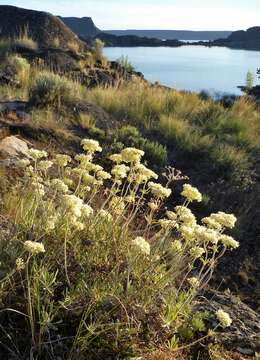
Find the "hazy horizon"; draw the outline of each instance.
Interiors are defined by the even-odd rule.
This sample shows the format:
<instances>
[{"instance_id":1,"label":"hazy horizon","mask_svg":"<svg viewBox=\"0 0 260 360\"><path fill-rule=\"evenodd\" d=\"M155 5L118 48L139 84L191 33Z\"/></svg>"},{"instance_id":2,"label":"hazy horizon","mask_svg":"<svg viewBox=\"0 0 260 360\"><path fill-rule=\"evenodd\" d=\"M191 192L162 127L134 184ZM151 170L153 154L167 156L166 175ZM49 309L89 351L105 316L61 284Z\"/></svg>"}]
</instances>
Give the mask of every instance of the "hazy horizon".
<instances>
[{"instance_id":1,"label":"hazy horizon","mask_svg":"<svg viewBox=\"0 0 260 360\"><path fill-rule=\"evenodd\" d=\"M87 2L84 0L79 0L73 3L69 0L44 0L15 0L13 1L0 1L0 5L12 5L32 9L46 11L60 16L91 17L95 23L97 27L103 30L160 30L217 31L231 31L250 28L259 24L260 3L259 0L237 0L234 8L234 0L222 0L209 4L207 0L161 0L160 4L155 0L125 0L124 4L119 0L90 0Z\"/></svg>"}]
</instances>

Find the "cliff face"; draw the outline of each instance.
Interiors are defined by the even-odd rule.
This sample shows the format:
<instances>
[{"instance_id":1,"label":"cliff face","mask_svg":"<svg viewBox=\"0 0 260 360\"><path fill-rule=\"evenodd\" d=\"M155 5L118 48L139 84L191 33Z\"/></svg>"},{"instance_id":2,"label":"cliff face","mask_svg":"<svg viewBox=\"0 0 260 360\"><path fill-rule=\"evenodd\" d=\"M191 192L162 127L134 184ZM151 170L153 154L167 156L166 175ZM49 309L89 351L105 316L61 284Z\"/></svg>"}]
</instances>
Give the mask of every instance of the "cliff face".
<instances>
[{"instance_id":1,"label":"cliff face","mask_svg":"<svg viewBox=\"0 0 260 360\"><path fill-rule=\"evenodd\" d=\"M12 6L0 6L0 37L14 38L18 36L25 31L28 32L28 35L38 42L40 48L52 47L54 40L59 41L59 47L62 48L67 47L68 43L75 41L81 43L77 36L58 18L48 13L44 12L24 9Z\"/></svg>"},{"instance_id":2,"label":"cliff face","mask_svg":"<svg viewBox=\"0 0 260 360\"><path fill-rule=\"evenodd\" d=\"M98 34L100 31L95 25L92 19L93 18L87 17L80 18L74 17L60 17L61 20L74 32L81 37L86 38L92 37Z\"/></svg>"}]
</instances>

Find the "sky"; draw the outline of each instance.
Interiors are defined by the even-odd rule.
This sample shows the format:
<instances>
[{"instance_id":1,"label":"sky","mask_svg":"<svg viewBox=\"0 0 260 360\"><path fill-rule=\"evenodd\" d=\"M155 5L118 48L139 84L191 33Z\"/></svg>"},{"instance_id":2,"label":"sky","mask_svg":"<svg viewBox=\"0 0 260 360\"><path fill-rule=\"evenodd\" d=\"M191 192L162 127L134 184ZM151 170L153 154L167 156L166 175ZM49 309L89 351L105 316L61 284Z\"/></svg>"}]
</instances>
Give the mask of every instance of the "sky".
<instances>
[{"instance_id":1,"label":"sky","mask_svg":"<svg viewBox=\"0 0 260 360\"><path fill-rule=\"evenodd\" d=\"M0 1L0 5L13 5L33 9L47 11L56 15L67 16L91 16L98 27L103 30L114 29L163 29L186 30L231 30L246 29L252 26L260 26L260 0L73 0L26 0Z\"/></svg>"}]
</instances>

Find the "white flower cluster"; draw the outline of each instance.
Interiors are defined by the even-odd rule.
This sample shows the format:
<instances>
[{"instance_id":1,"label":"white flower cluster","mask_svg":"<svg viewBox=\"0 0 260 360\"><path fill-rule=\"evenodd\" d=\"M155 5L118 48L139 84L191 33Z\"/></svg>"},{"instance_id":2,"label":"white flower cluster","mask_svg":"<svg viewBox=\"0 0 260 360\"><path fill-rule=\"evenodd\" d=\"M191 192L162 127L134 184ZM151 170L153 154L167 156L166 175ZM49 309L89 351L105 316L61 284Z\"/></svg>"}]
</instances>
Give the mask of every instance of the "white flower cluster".
<instances>
[{"instance_id":1,"label":"white flower cluster","mask_svg":"<svg viewBox=\"0 0 260 360\"><path fill-rule=\"evenodd\" d=\"M44 161L40 161L38 165L38 169L42 171L47 171L53 166L53 162L52 161L44 160L46 161L42 160Z\"/></svg>"},{"instance_id":2,"label":"white flower cluster","mask_svg":"<svg viewBox=\"0 0 260 360\"><path fill-rule=\"evenodd\" d=\"M142 237L137 237L132 241L132 245L142 253L145 255L150 255L150 244Z\"/></svg>"},{"instance_id":3,"label":"white flower cluster","mask_svg":"<svg viewBox=\"0 0 260 360\"><path fill-rule=\"evenodd\" d=\"M161 199L168 198L171 194L171 189L163 187L162 185L157 183L151 182L150 183L149 181L148 186L151 192L156 198Z\"/></svg>"},{"instance_id":4,"label":"white flower cluster","mask_svg":"<svg viewBox=\"0 0 260 360\"><path fill-rule=\"evenodd\" d=\"M101 152L102 150L102 149L99 144L99 142L91 139L83 139L81 142L81 144L83 148L85 151L90 153Z\"/></svg>"},{"instance_id":5,"label":"white flower cluster","mask_svg":"<svg viewBox=\"0 0 260 360\"><path fill-rule=\"evenodd\" d=\"M232 318L231 320L230 315L221 309L216 312L216 316L220 324L223 328L229 327L232 323Z\"/></svg>"},{"instance_id":6,"label":"white flower cluster","mask_svg":"<svg viewBox=\"0 0 260 360\"><path fill-rule=\"evenodd\" d=\"M127 176L127 174L130 169L129 167L123 164L119 165L115 165L111 172L115 177L115 178L120 179L126 178Z\"/></svg>"},{"instance_id":7,"label":"white flower cluster","mask_svg":"<svg viewBox=\"0 0 260 360\"><path fill-rule=\"evenodd\" d=\"M42 253L46 252L45 251L44 245L41 243L30 241L26 241L24 244L24 246L25 250L32 254L32 255L36 255Z\"/></svg>"},{"instance_id":8,"label":"white flower cluster","mask_svg":"<svg viewBox=\"0 0 260 360\"><path fill-rule=\"evenodd\" d=\"M58 179L53 179L51 182L51 186L57 191L64 194L68 192L69 190L68 186L61 180L57 178Z\"/></svg>"},{"instance_id":9,"label":"white flower cluster","mask_svg":"<svg viewBox=\"0 0 260 360\"><path fill-rule=\"evenodd\" d=\"M194 277L189 278L187 279L188 283L193 287L191 288L198 288L200 285L200 280L199 282L198 278Z\"/></svg>"},{"instance_id":10,"label":"white flower cluster","mask_svg":"<svg viewBox=\"0 0 260 360\"><path fill-rule=\"evenodd\" d=\"M144 155L144 151L135 148L129 147L131 148L126 148L121 151L122 160L127 163L139 163Z\"/></svg>"},{"instance_id":11,"label":"white flower cluster","mask_svg":"<svg viewBox=\"0 0 260 360\"><path fill-rule=\"evenodd\" d=\"M66 167L72 160L70 156L63 154L57 154L55 159L55 163L59 166L62 167Z\"/></svg>"},{"instance_id":12,"label":"white flower cluster","mask_svg":"<svg viewBox=\"0 0 260 360\"><path fill-rule=\"evenodd\" d=\"M200 192L199 192L197 188L193 187L189 184L184 184L183 186L183 190L181 194L184 197L190 202L197 201L197 202L201 202L202 200L202 196Z\"/></svg>"},{"instance_id":13,"label":"white flower cluster","mask_svg":"<svg viewBox=\"0 0 260 360\"><path fill-rule=\"evenodd\" d=\"M121 154L114 154L110 156L109 159L114 162L114 163L119 164L123 162L123 159Z\"/></svg>"},{"instance_id":14,"label":"white flower cluster","mask_svg":"<svg viewBox=\"0 0 260 360\"><path fill-rule=\"evenodd\" d=\"M46 158L48 156L47 152L42 150L42 151L37 149L31 148L33 149L29 149L28 154L32 159L36 161L42 159L42 158Z\"/></svg>"}]
</instances>

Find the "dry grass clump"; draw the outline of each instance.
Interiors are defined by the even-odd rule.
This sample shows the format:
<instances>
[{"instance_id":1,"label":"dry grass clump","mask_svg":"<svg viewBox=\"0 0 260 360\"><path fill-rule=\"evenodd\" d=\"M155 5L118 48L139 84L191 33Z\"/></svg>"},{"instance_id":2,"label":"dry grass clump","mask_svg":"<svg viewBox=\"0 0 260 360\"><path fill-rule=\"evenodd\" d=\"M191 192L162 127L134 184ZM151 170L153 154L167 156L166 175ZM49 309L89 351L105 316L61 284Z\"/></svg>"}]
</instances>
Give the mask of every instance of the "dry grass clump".
<instances>
[{"instance_id":1,"label":"dry grass clump","mask_svg":"<svg viewBox=\"0 0 260 360\"><path fill-rule=\"evenodd\" d=\"M0 218L4 218L8 225L4 237L0 238L1 290L0 294L1 306L1 342L4 346L1 355L7 357L11 354L17 356L50 359L61 357L70 359L87 358L124 358L143 356L159 349L166 354L174 354L208 332L204 321L208 314L203 312L192 313L192 306L197 293L207 284L218 261L228 249L238 248L239 244L230 236L224 234L226 229L232 229L236 221L235 215L218 212L198 221L189 208L191 202L201 202L202 196L197 189L185 183L182 190L183 203L171 211L166 211L164 203L172 195L172 183L183 178L172 169L165 173L165 186L157 182L158 175L141 163L144 152L135 148L127 148L109 157L111 170L107 171L94 161L102 149L97 141L84 139L82 145L84 151L73 158L65 154L58 154L52 159L45 150L29 149L28 158L17 161L17 176L6 186L0 210ZM229 327L232 321L228 314L219 309L215 315L218 328Z\"/></svg>"},{"instance_id":2,"label":"dry grass clump","mask_svg":"<svg viewBox=\"0 0 260 360\"><path fill-rule=\"evenodd\" d=\"M78 54L80 51L80 46L79 42L75 41L72 41L68 42L67 46L69 50L76 54Z\"/></svg>"}]
</instances>

